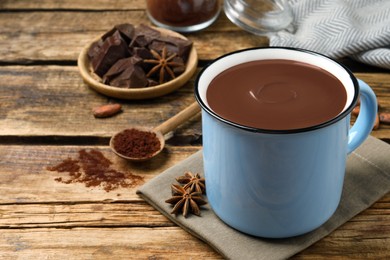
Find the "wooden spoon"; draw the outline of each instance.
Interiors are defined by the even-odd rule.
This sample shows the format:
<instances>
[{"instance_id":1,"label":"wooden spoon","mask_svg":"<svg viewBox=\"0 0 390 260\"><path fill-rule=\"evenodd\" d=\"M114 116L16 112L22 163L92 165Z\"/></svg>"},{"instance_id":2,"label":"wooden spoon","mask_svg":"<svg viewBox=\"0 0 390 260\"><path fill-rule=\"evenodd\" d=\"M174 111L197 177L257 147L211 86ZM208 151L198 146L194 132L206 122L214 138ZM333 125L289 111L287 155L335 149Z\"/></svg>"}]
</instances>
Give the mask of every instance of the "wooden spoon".
<instances>
[{"instance_id":1,"label":"wooden spoon","mask_svg":"<svg viewBox=\"0 0 390 260\"><path fill-rule=\"evenodd\" d=\"M183 110L174 116L153 129L149 129L140 127L134 127L123 130L113 135L110 140L110 147L114 153L123 158L128 160L135 161L144 161L152 158L161 152L165 145L165 140L164 135L169 132L175 129L180 125L195 115L200 112L200 108L197 102L194 102L188 107ZM114 140L117 135L121 134L128 129L135 129L139 131L155 133L160 143L160 149L152 154L148 154L147 156L143 157L129 157L122 154L116 151L114 144Z\"/></svg>"}]
</instances>

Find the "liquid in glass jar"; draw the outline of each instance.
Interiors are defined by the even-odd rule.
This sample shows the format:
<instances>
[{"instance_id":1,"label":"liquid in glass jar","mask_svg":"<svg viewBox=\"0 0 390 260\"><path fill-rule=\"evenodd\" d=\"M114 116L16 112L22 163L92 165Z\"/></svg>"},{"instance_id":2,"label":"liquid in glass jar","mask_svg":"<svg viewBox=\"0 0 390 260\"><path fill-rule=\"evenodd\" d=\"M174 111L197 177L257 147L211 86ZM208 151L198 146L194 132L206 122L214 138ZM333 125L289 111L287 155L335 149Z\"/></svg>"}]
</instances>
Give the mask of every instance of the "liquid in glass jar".
<instances>
[{"instance_id":1,"label":"liquid in glass jar","mask_svg":"<svg viewBox=\"0 0 390 260\"><path fill-rule=\"evenodd\" d=\"M212 24L218 17L221 7L220 0L146 0L147 6L147 13L150 20L157 26L173 30L179 32L188 32L197 31L205 28Z\"/></svg>"}]
</instances>

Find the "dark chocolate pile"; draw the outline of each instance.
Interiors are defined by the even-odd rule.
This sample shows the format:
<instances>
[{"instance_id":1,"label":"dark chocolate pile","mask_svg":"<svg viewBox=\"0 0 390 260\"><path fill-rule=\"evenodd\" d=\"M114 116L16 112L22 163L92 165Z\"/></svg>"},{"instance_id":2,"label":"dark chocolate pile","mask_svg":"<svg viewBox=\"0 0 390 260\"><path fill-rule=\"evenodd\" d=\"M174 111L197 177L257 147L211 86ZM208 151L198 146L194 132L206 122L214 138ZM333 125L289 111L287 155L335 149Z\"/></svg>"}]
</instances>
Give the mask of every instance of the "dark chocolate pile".
<instances>
[{"instance_id":1,"label":"dark chocolate pile","mask_svg":"<svg viewBox=\"0 0 390 260\"><path fill-rule=\"evenodd\" d=\"M192 41L170 36L164 36L158 31L146 25L140 25L136 27L130 24L121 24L116 26L102 36L100 40L92 44L88 52L88 56L92 65L93 71L102 78L104 84L124 88L140 88L157 85L161 80L161 76L160 71L146 75L157 65L152 63L144 62L146 60L159 60L151 53L151 49L162 56L164 47L167 53L166 57L175 56L173 61L177 64L182 64L182 66L176 66L173 70L176 77L184 72L186 63L192 46ZM163 73L163 82L170 81L172 77L166 73Z\"/></svg>"}]
</instances>

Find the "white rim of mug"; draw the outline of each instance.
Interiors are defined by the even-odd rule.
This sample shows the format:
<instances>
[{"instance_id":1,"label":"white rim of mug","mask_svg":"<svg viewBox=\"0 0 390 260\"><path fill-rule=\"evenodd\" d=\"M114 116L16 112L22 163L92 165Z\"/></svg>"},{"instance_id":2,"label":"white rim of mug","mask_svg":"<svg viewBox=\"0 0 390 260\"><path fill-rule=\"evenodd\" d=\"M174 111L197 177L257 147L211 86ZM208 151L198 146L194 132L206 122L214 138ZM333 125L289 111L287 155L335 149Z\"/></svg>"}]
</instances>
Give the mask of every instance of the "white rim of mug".
<instances>
[{"instance_id":1,"label":"white rim of mug","mask_svg":"<svg viewBox=\"0 0 390 260\"><path fill-rule=\"evenodd\" d=\"M273 134L280 134L297 133L311 131L325 127L335 123L350 114L357 103L360 91L358 81L351 71L345 66L339 62L325 55L304 49L287 47L256 47L254 48L249 48L231 52L217 58L208 64L200 71L195 80L195 97L202 109L212 116L220 121L232 126L245 130L253 132L259 132ZM322 59L328 63L335 65L334 69L339 69L345 72L345 76L343 80L337 75L326 68L314 64L314 60L312 62L305 62L321 68L329 72L341 81L345 87L345 81L350 81L350 84L354 91L353 96L347 93L347 101L345 106L341 113L332 119L319 124L308 127L284 130L264 129L247 126L231 121L222 117L212 110L203 99L206 99L205 92L207 91L208 85L203 94L200 94L199 84L202 78L210 68L222 60L244 52L250 52L260 50L266 51L269 50L284 50L291 53L308 55L307 57L312 56L315 60ZM226 69L221 70L213 76L208 76L212 79L209 82L217 75L228 68L251 61L261 60L262 59L251 57L248 60L236 63L232 65L226 66ZM278 58L272 57L272 55L266 55L262 58L263 60L270 59L289 59L288 57ZM298 59L290 58L290 60L301 61L305 63L304 61Z\"/></svg>"}]
</instances>

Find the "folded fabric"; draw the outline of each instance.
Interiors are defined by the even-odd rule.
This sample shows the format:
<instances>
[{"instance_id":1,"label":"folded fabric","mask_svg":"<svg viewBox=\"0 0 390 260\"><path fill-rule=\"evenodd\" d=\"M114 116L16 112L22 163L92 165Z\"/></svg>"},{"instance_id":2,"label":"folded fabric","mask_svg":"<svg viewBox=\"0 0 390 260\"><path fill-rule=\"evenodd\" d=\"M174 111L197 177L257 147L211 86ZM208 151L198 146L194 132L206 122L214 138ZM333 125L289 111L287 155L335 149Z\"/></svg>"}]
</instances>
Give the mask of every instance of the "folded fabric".
<instances>
[{"instance_id":1,"label":"folded fabric","mask_svg":"<svg viewBox=\"0 0 390 260\"><path fill-rule=\"evenodd\" d=\"M294 17L294 23L293 21L294 32L282 31L276 33L269 36L270 40L270 46L280 46L301 48L315 51L336 59L340 58L349 57L364 63L384 68L390 69L390 1L386 0L291 0L289 1Z\"/></svg>"},{"instance_id":2,"label":"folded fabric","mask_svg":"<svg viewBox=\"0 0 390 260\"><path fill-rule=\"evenodd\" d=\"M235 230L223 223L213 212L209 205L204 205L201 218L191 214L187 219L180 215L176 216L171 214L172 206L164 201L171 197L170 185L175 182L175 178L182 175L187 171L203 174L202 150L198 152L162 173L141 187L137 192L144 199L168 218L188 232L206 242L227 259L285 259L299 252L327 235L357 214L367 208L390 191L390 145L370 136L359 148L348 157L343 193L339 207L333 216L326 223L316 230L304 235L285 239L266 239L250 236Z\"/></svg>"}]
</instances>

